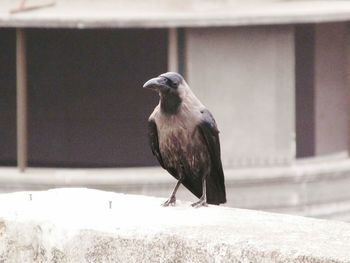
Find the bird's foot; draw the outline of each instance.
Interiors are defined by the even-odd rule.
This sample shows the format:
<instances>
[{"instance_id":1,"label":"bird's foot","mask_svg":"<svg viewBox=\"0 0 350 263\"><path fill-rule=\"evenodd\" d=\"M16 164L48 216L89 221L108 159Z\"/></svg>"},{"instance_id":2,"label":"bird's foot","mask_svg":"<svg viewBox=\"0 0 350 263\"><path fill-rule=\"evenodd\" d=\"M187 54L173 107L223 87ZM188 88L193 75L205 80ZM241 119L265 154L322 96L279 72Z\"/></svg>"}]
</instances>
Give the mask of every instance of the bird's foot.
<instances>
[{"instance_id":1,"label":"bird's foot","mask_svg":"<svg viewBox=\"0 0 350 263\"><path fill-rule=\"evenodd\" d=\"M206 207L208 206L207 202L205 201L207 200L201 199L199 201L192 204L190 205L195 208L204 207L202 206Z\"/></svg>"},{"instance_id":2,"label":"bird's foot","mask_svg":"<svg viewBox=\"0 0 350 263\"><path fill-rule=\"evenodd\" d=\"M175 206L176 202L176 198L175 196L171 196L167 201L162 204L162 206L166 207L171 206Z\"/></svg>"}]
</instances>

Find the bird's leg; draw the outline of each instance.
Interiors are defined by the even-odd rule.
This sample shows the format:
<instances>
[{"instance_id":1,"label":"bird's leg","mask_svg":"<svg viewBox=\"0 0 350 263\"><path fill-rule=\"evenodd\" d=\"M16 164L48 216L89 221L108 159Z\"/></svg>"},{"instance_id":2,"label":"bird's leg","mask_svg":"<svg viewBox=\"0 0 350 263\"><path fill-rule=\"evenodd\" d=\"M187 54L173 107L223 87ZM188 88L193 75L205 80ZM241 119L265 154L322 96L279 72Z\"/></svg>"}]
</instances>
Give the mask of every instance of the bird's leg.
<instances>
[{"instance_id":1,"label":"bird's leg","mask_svg":"<svg viewBox=\"0 0 350 263\"><path fill-rule=\"evenodd\" d=\"M203 192L201 198L200 197L199 201L196 202L190 205L193 207L198 208L204 206L208 206L207 202L206 191L206 180L205 178L207 177L203 177L202 186Z\"/></svg>"},{"instance_id":2,"label":"bird's leg","mask_svg":"<svg viewBox=\"0 0 350 263\"><path fill-rule=\"evenodd\" d=\"M178 189L182 181L181 178L177 183L175 187L168 200L161 205L166 207L170 205L173 206L175 206L176 201L176 197L175 196Z\"/></svg>"},{"instance_id":3,"label":"bird's leg","mask_svg":"<svg viewBox=\"0 0 350 263\"><path fill-rule=\"evenodd\" d=\"M184 172L184 162L180 162L179 169L179 174L178 172L179 177L178 177L179 179L177 183L168 200L162 204L162 205L166 207L170 205L173 206L175 206L176 202L176 198L175 196L178 189L181 183L183 182L185 173Z\"/></svg>"}]
</instances>

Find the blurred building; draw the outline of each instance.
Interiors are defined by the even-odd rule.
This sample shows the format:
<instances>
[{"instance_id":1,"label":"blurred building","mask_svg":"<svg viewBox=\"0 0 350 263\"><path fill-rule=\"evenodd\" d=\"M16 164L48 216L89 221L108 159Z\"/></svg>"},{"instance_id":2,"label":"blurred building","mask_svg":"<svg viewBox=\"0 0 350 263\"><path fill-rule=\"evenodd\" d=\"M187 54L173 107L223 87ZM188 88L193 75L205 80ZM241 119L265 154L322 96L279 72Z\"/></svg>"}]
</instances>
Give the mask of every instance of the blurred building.
<instances>
[{"instance_id":1,"label":"blurred building","mask_svg":"<svg viewBox=\"0 0 350 263\"><path fill-rule=\"evenodd\" d=\"M313 157L343 153L347 162L349 143L349 87L350 35L349 31L350 1L286 1L192 0L78 1L58 0L53 3L34 0L26 2L23 11L15 1L6 0L1 4L0 17L0 146L0 164L4 166L16 166L19 157L25 167L28 159L29 166L68 167L140 167L157 165L149 149L146 134L146 120L159 99L154 94L140 89L145 80L168 70L181 72L196 94L213 113L217 120L221 133L223 164L233 180L237 180L232 169L282 167L278 176L289 187L291 182L309 181L299 175L311 175L319 184L317 169L307 168L294 169L297 159L307 157L302 163L313 163ZM268 195L259 200L259 195L240 200L232 198L231 204L243 207L268 209L276 211L287 211L315 204L320 201L319 194L327 189L313 191L315 203L310 204L294 197L301 193L298 183L296 191L287 192L285 203L276 201L271 209ZM248 170L251 179L242 191L260 192L249 187L256 178L262 181L257 186L262 191L272 185L277 186L281 180L263 180L275 173ZM321 203L346 203L346 213L350 216L350 194L334 190L335 195L325 199ZM348 185L350 180L347 168L341 174L328 169L326 175L330 183L335 178L340 185ZM235 192L239 186L233 182L227 184ZM24 131L16 133L16 122L19 127L28 127ZM26 65L24 75L21 66ZM282 194L274 197L284 199ZM326 157L321 164L328 162Z\"/></svg>"}]
</instances>

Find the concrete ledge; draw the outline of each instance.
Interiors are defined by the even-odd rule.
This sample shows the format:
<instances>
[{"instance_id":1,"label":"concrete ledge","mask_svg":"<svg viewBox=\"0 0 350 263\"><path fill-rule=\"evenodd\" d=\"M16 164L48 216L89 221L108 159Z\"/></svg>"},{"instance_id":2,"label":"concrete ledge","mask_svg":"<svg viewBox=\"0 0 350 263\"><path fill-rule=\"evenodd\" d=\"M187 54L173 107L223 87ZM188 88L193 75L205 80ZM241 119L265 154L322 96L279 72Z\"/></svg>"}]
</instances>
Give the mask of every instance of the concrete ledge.
<instances>
[{"instance_id":1,"label":"concrete ledge","mask_svg":"<svg viewBox=\"0 0 350 263\"><path fill-rule=\"evenodd\" d=\"M248 209L260 210L329 219L341 220L350 222L350 194L348 190L350 183L350 159L340 153L340 155L315 158L297 161L291 165L278 167L265 167L234 169L225 169L225 176L227 192L227 206ZM173 188L176 181L164 169L152 167L144 168L71 169L39 168L29 168L25 174L19 173L18 169L1 167L0 172L0 192L30 191L45 190L53 188L83 187L132 194L138 194L162 197L167 197ZM180 187L178 195L179 200L195 201L194 196L187 190Z\"/></svg>"},{"instance_id":2,"label":"concrete ledge","mask_svg":"<svg viewBox=\"0 0 350 263\"><path fill-rule=\"evenodd\" d=\"M233 0L223 1L202 1L190 0L184 1L172 0L160 1L156 0L138 1L116 1L110 0L85 2L81 1L75 1L57 0L55 6L21 13L11 14L10 10L19 5L10 0L3 1L0 10L0 27L25 27L82 28L133 28L195 27L265 25L282 24L334 22L350 21L350 2L342 0L332 1L250 1L242 2Z\"/></svg>"},{"instance_id":3,"label":"concrete ledge","mask_svg":"<svg viewBox=\"0 0 350 263\"><path fill-rule=\"evenodd\" d=\"M164 208L159 205L164 199L141 196L126 195L87 189L59 189L41 192L24 192L0 195L0 262L350 262L350 225L345 223L254 211L211 206L207 208L193 209L187 203L181 202L175 207Z\"/></svg>"}]
</instances>

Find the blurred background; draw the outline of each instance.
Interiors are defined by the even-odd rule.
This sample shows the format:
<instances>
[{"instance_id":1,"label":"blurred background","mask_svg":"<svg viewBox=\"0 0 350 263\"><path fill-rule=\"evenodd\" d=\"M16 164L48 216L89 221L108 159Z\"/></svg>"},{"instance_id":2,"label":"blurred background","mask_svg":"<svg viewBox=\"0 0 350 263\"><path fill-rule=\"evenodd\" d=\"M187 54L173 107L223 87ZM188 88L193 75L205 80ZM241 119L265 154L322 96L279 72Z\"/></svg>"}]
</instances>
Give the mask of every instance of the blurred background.
<instances>
[{"instance_id":1,"label":"blurred background","mask_svg":"<svg viewBox=\"0 0 350 263\"><path fill-rule=\"evenodd\" d=\"M147 119L158 102L158 95L141 89L145 81L166 71L177 71L182 74L198 97L213 113L220 129L222 156L226 179L228 206L350 221L350 198L349 123L350 1L234 0L69 0L48 1L44 0L2 0L0 8L0 192L47 189L57 187L87 187L127 193L142 194L167 198L176 182L168 173L160 168L150 150L147 135ZM186 189L181 189L177 199L196 200Z\"/></svg>"}]
</instances>

